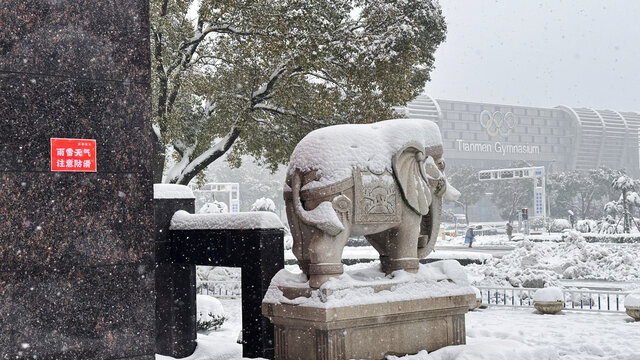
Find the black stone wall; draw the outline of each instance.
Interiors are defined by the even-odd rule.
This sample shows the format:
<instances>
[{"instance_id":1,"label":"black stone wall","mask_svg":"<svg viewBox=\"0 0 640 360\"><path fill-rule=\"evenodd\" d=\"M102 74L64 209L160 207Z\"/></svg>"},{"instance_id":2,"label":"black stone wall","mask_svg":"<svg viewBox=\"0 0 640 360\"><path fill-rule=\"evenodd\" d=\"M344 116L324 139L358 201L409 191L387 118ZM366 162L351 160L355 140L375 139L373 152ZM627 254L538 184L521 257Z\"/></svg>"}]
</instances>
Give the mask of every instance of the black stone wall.
<instances>
[{"instance_id":1,"label":"black stone wall","mask_svg":"<svg viewBox=\"0 0 640 360\"><path fill-rule=\"evenodd\" d=\"M148 0L2 0L0 4L0 359L27 357L59 359L154 359L154 259L151 155L149 13ZM52 137L97 139L97 173L50 172L50 141Z\"/></svg>"}]
</instances>

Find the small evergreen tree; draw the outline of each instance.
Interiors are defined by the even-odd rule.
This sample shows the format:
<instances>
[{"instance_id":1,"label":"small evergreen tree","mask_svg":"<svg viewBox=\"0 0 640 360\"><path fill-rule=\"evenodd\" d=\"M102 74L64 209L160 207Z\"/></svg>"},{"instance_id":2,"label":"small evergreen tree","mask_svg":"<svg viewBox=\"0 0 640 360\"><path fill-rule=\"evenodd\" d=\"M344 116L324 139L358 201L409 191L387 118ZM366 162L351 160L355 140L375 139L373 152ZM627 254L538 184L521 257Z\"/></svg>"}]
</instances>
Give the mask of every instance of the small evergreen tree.
<instances>
[{"instance_id":1,"label":"small evergreen tree","mask_svg":"<svg viewBox=\"0 0 640 360\"><path fill-rule=\"evenodd\" d=\"M640 197L635 191L636 181L623 173L619 173L621 174L611 183L611 187L615 190L621 193L620 197L616 205L618 206L609 205L608 208L610 209L614 208L618 209L621 218L623 222L623 232L629 234L632 222L637 227L635 221L631 215L631 208L640 205Z\"/></svg>"}]
</instances>

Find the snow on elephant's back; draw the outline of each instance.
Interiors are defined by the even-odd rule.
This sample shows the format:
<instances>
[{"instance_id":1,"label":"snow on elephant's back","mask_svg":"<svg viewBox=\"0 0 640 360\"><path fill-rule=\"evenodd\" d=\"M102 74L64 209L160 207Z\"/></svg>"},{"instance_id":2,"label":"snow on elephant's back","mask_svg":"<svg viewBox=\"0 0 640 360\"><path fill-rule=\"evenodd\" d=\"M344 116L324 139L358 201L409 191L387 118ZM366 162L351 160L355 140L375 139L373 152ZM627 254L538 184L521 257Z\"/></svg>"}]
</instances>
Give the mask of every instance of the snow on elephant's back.
<instances>
[{"instance_id":1,"label":"snow on elephant's back","mask_svg":"<svg viewBox=\"0 0 640 360\"><path fill-rule=\"evenodd\" d=\"M426 149L430 149L438 156L442 155L442 141L440 131L437 125L431 121L420 119L394 119L368 124L348 124L331 126L312 131L300 141L292 153L289 168L289 176L296 170L304 172L317 171L318 180L307 184L304 189L320 187L351 177L353 167L380 171L386 169L392 171L391 161L394 154L410 142L419 143Z\"/></svg>"}]
</instances>

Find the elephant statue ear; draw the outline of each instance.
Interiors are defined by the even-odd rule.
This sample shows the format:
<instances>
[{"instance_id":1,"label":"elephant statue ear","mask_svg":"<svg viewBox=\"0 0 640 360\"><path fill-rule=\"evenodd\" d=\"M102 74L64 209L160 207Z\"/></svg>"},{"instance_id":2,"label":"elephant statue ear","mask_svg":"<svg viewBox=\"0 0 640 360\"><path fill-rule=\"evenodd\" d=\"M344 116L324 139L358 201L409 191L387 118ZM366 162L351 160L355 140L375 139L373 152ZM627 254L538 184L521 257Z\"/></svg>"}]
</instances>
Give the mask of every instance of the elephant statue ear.
<instances>
[{"instance_id":1,"label":"elephant statue ear","mask_svg":"<svg viewBox=\"0 0 640 360\"><path fill-rule=\"evenodd\" d=\"M392 167L402 193L404 199L410 208L411 208L417 213L423 216L428 214L430 205L432 200L432 195L427 180L423 176L420 168L424 165L425 155L424 151L420 144L409 143L399 150L392 158Z\"/></svg>"}]
</instances>

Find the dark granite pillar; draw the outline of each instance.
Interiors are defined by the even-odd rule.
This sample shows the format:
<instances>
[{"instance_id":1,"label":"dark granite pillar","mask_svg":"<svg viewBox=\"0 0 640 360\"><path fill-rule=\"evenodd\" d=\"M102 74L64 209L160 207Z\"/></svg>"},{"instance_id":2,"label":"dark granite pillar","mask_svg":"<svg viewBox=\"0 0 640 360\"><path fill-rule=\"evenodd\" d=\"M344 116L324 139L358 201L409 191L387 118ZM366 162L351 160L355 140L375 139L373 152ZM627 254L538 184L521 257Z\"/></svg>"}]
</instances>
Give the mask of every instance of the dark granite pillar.
<instances>
[{"instance_id":1,"label":"dark granite pillar","mask_svg":"<svg viewBox=\"0 0 640 360\"><path fill-rule=\"evenodd\" d=\"M151 153L149 31L149 0L3 0L0 7L0 358L81 359L154 359L154 317L153 218L150 158ZM50 138L72 138L95 139L97 144L97 173L50 172Z\"/></svg>"},{"instance_id":2,"label":"dark granite pillar","mask_svg":"<svg viewBox=\"0 0 640 360\"><path fill-rule=\"evenodd\" d=\"M155 284L157 293L156 314L156 350L158 354L180 358L186 357L195 352L197 332L196 295L196 264L175 263L171 256L170 222L174 213L179 210L184 210L191 213L195 213L195 198L188 199L154 199L155 221L156 259L157 259Z\"/></svg>"}]
</instances>

